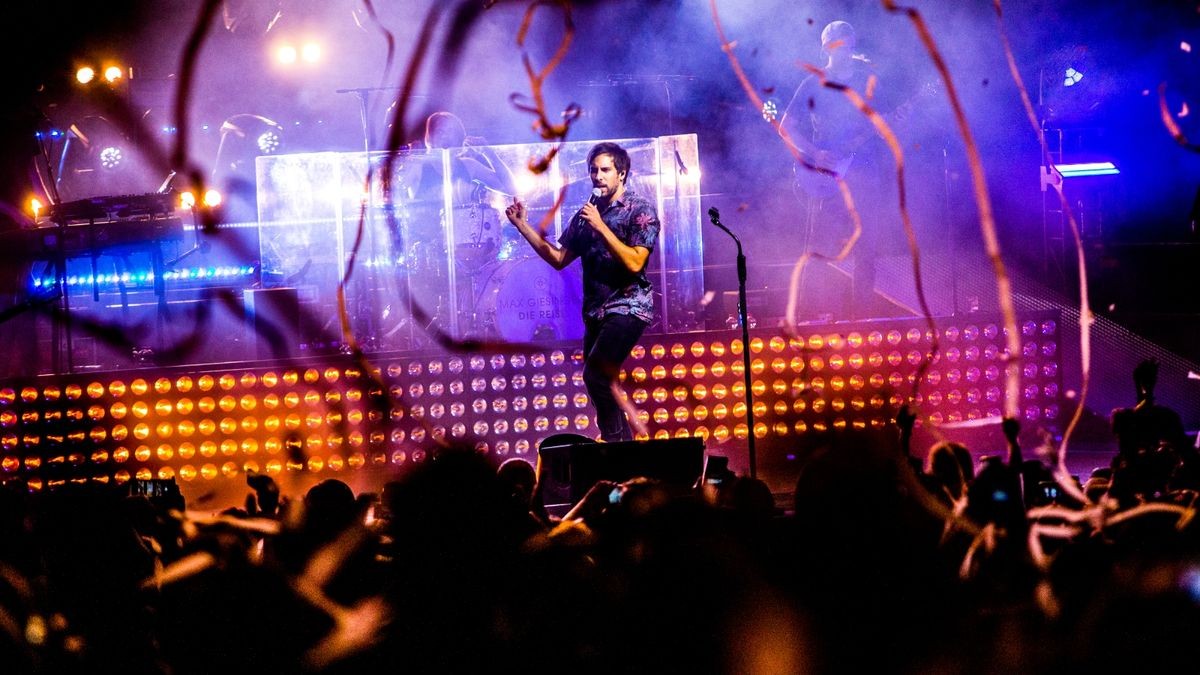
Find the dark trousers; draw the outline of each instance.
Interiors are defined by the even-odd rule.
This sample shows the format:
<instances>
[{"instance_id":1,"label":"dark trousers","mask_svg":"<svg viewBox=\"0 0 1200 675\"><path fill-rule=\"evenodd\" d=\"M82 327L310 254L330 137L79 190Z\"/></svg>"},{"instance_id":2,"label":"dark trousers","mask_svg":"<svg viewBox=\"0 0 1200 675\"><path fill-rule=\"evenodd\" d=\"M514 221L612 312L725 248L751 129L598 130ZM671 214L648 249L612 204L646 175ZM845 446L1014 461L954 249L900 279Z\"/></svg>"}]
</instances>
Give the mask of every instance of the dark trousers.
<instances>
[{"instance_id":1,"label":"dark trousers","mask_svg":"<svg viewBox=\"0 0 1200 675\"><path fill-rule=\"evenodd\" d=\"M585 320L584 349L585 359L583 373L586 388L596 410L598 427L603 441L610 442L633 440L632 431L613 392L613 384L616 380L621 366L647 326L646 322L631 315L611 314L598 321Z\"/></svg>"}]
</instances>

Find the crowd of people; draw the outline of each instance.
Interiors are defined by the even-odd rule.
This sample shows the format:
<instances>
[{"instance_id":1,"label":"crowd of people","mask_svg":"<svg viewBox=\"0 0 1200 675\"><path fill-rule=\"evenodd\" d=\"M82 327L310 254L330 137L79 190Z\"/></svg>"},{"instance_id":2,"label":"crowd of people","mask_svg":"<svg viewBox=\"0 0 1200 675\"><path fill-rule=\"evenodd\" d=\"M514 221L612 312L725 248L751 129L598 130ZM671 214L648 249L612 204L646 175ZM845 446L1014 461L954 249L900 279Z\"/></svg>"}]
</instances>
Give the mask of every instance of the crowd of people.
<instances>
[{"instance_id":1,"label":"crowd of people","mask_svg":"<svg viewBox=\"0 0 1200 675\"><path fill-rule=\"evenodd\" d=\"M497 468L475 452L446 449L370 494L356 494L342 481L327 479L301 495L287 495L265 474L248 477L245 504L214 514L189 510L177 491L76 484L38 494L10 482L0 492L0 661L8 673L369 673L380 672L1045 673L1188 672L1197 662L1190 639L1200 627L1200 531L1193 517L1200 481L1197 456L1174 412L1153 403L1154 363L1137 369L1138 405L1113 413L1116 447L1111 465L1078 482L1021 453L1016 422L1003 424L1008 446L999 451L942 444L923 454L908 448L914 417L902 409L886 435L847 434L806 439L792 503L781 509L763 482L730 474L710 475L689 488L644 478L597 485L567 513L553 517L541 502L536 468L521 459L510 459Z\"/></svg>"}]
</instances>

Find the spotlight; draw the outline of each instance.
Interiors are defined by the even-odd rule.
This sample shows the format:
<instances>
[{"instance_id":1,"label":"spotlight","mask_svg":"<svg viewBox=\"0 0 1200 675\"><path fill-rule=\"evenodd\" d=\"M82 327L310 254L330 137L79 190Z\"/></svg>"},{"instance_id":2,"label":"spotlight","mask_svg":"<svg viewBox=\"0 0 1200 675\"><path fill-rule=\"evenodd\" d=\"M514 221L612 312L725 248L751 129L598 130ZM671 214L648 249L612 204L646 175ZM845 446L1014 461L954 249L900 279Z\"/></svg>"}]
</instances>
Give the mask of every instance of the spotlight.
<instances>
[{"instance_id":1,"label":"spotlight","mask_svg":"<svg viewBox=\"0 0 1200 675\"><path fill-rule=\"evenodd\" d=\"M778 104L773 100L769 99L764 102L761 113L764 120L768 122L774 122L778 117L779 113Z\"/></svg>"},{"instance_id":2,"label":"spotlight","mask_svg":"<svg viewBox=\"0 0 1200 675\"><path fill-rule=\"evenodd\" d=\"M514 176L515 187L518 194L524 196L536 190L539 186L539 180L536 175L526 171L522 171Z\"/></svg>"},{"instance_id":3,"label":"spotlight","mask_svg":"<svg viewBox=\"0 0 1200 675\"><path fill-rule=\"evenodd\" d=\"M230 174L245 176L252 184L254 173L254 158L259 155L277 153L282 147L284 136L282 127L276 122L260 115L248 114L237 114L226 119L220 127L221 138L218 147L213 178L214 184L221 185Z\"/></svg>"},{"instance_id":4,"label":"spotlight","mask_svg":"<svg viewBox=\"0 0 1200 675\"><path fill-rule=\"evenodd\" d=\"M196 203L196 198L194 193L190 191L185 191L180 194L180 203L183 208L194 208Z\"/></svg>"},{"instance_id":5,"label":"spotlight","mask_svg":"<svg viewBox=\"0 0 1200 675\"><path fill-rule=\"evenodd\" d=\"M279 47L276 55L279 62L284 65L290 65L296 62L297 58L297 52L294 46L290 45L284 45Z\"/></svg>"},{"instance_id":6,"label":"spotlight","mask_svg":"<svg viewBox=\"0 0 1200 675\"><path fill-rule=\"evenodd\" d=\"M220 192L215 189L211 189L206 190L203 197L203 201L204 205L210 208L214 208L220 205L222 201L222 196Z\"/></svg>"},{"instance_id":7,"label":"spotlight","mask_svg":"<svg viewBox=\"0 0 1200 675\"><path fill-rule=\"evenodd\" d=\"M257 138L257 145L260 151L264 154L271 154L278 150L281 142L280 134L274 129L268 129L260 134Z\"/></svg>"},{"instance_id":8,"label":"spotlight","mask_svg":"<svg viewBox=\"0 0 1200 675\"><path fill-rule=\"evenodd\" d=\"M103 195L134 193L145 179L136 149L129 145L129 139L106 118L96 115L88 115L72 123L65 135L64 148L59 164L58 189L64 201Z\"/></svg>"},{"instance_id":9,"label":"spotlight","mask_svg":"<svg viewBox=\"0 0 1200 675\"><path fill-rule=\"evenodd\" d=\"M122 164L123 158L123 153L120 147L114 146L107 146L100 151L99 160L102 167L107 170L114 170Z\"/></svg>"},{"instance_id":10,"label":"spotlight","mask_svg":"<svg viewBox=\"0 0 1200 675\"><path fill-rule=\"evenodd\" d=\"M1073 86L1082 80L1084 74L1073 67L1068 67L1065 72L1064 86L1068 87Z\"/></svg>"},{"instance_id":11,"label":"spotlight","mask_svg":"<svg viewBox=\"0 0 1200 675\"><path fill-rule=\"evenodd\" d=\"M301 53L303 60L309 63L315 63L320 59L322 52L320 45L314 42L309 42L303 45Z\"/></svg>"},{"instance_id":12,"label":"spotlight","mask_svg":"<svg viewBox=\"0 0 1200 675\"><path fill-rule=\"evenodd\" d=\"M35 219L39 217L40 213L44 206L40 200L36 198L31 198L29 204L31 213L32 213Z\"/></svg>"},{"instance_id":13,"label":"spotlight","mask_svg":"<svg viewBox=\"0 0 1200 675\"><path fill-rule=\"evenodd\" d=\"M76 73L76 79L81 84L87 84L94 80L96 74L93 68L85 66L78 69Z\"/></svg>"},{"instance_id":14,"label":"spotlight","mask_svg":"<svg viewBox=\"0 0 1200 675\"><path fill-rule=\"evenodd\" d=\"M112 65L105 68L104 73L104 77L107 82L113 83L124 75L120 66Z\"/></svg>"}]
</instances>

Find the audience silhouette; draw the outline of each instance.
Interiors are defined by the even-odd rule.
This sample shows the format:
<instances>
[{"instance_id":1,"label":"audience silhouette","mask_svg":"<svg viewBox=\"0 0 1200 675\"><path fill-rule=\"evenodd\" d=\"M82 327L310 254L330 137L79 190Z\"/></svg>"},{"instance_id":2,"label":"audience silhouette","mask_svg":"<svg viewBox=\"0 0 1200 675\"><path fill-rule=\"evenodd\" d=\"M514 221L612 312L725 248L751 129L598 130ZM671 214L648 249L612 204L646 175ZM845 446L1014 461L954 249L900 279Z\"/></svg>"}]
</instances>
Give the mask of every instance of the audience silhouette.
<instances>
[{"instance_id":1,"label":"audience silhouette","mask_svg":"<svg viewBox=\"0 0 1200 675\"><path fill-rule=\"evenodd\" d=\"M1196 666L1190 638L1200 626L1200 538L1193 516L1198 486L1195 454L1174 412L1153 402L1157 363L1137 366L1135 406L1114 411L1115 457L1082 485L1023 453L1014 419L1002 423L1006 448L981 448L978 470L966 446L940 442L926 453L924 468L911 451L913 414L901 408L895 429L811 434L798 448L799 475L789 504L782 509L764 482L728 474L685 490L647 478L599 483L561 519L549 516L540 501L537 469L519 457L495 467L472 448L445 448L373 492L356 496L348 483L328 478L301 495L286 495L269 475L250 474L245 505L209 515L187 510L177 492L149 496L126 487L82 483L33 494L17 481L0 486L0 657L7 673L196 673L549 672L844 673L881 672L1185 672Z\"/></svg>"}]
</instances>

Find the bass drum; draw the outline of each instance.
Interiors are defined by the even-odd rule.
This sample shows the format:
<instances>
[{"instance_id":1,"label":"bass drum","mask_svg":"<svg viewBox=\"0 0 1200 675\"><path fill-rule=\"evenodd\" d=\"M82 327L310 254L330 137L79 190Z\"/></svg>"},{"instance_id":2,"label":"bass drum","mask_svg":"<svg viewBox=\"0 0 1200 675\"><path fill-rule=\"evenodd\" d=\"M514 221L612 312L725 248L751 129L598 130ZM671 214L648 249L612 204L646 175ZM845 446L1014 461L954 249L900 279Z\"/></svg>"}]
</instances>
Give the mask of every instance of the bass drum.
<instances>
[{"instance_id":1,"label":"bass drum","mask_svg":"<svg viewBox=\"0 0 1200 675\"><path fill-rule=\"evenodd\" d=\"M475 315L478 326L483 336L508 342L530 342L581 339L584 333L582 314L582 283L578 264L558 272L538 257L493 263L481 271L482 284L476 298Z\"/></svg>"},{"instance_id":2,"label":"bass drum","mask_svg":"<svg viewBox=\"0 0 1200 675\"><path fill-rule=\"evenodd\" d=\"M496 260L500 250L501 230L496 212L485 204L473 204L469 206L456 208L452 210L455 247L455 258L459 264L469 271L479 270L486 264Z\"/></svg>"}]
</instances>

